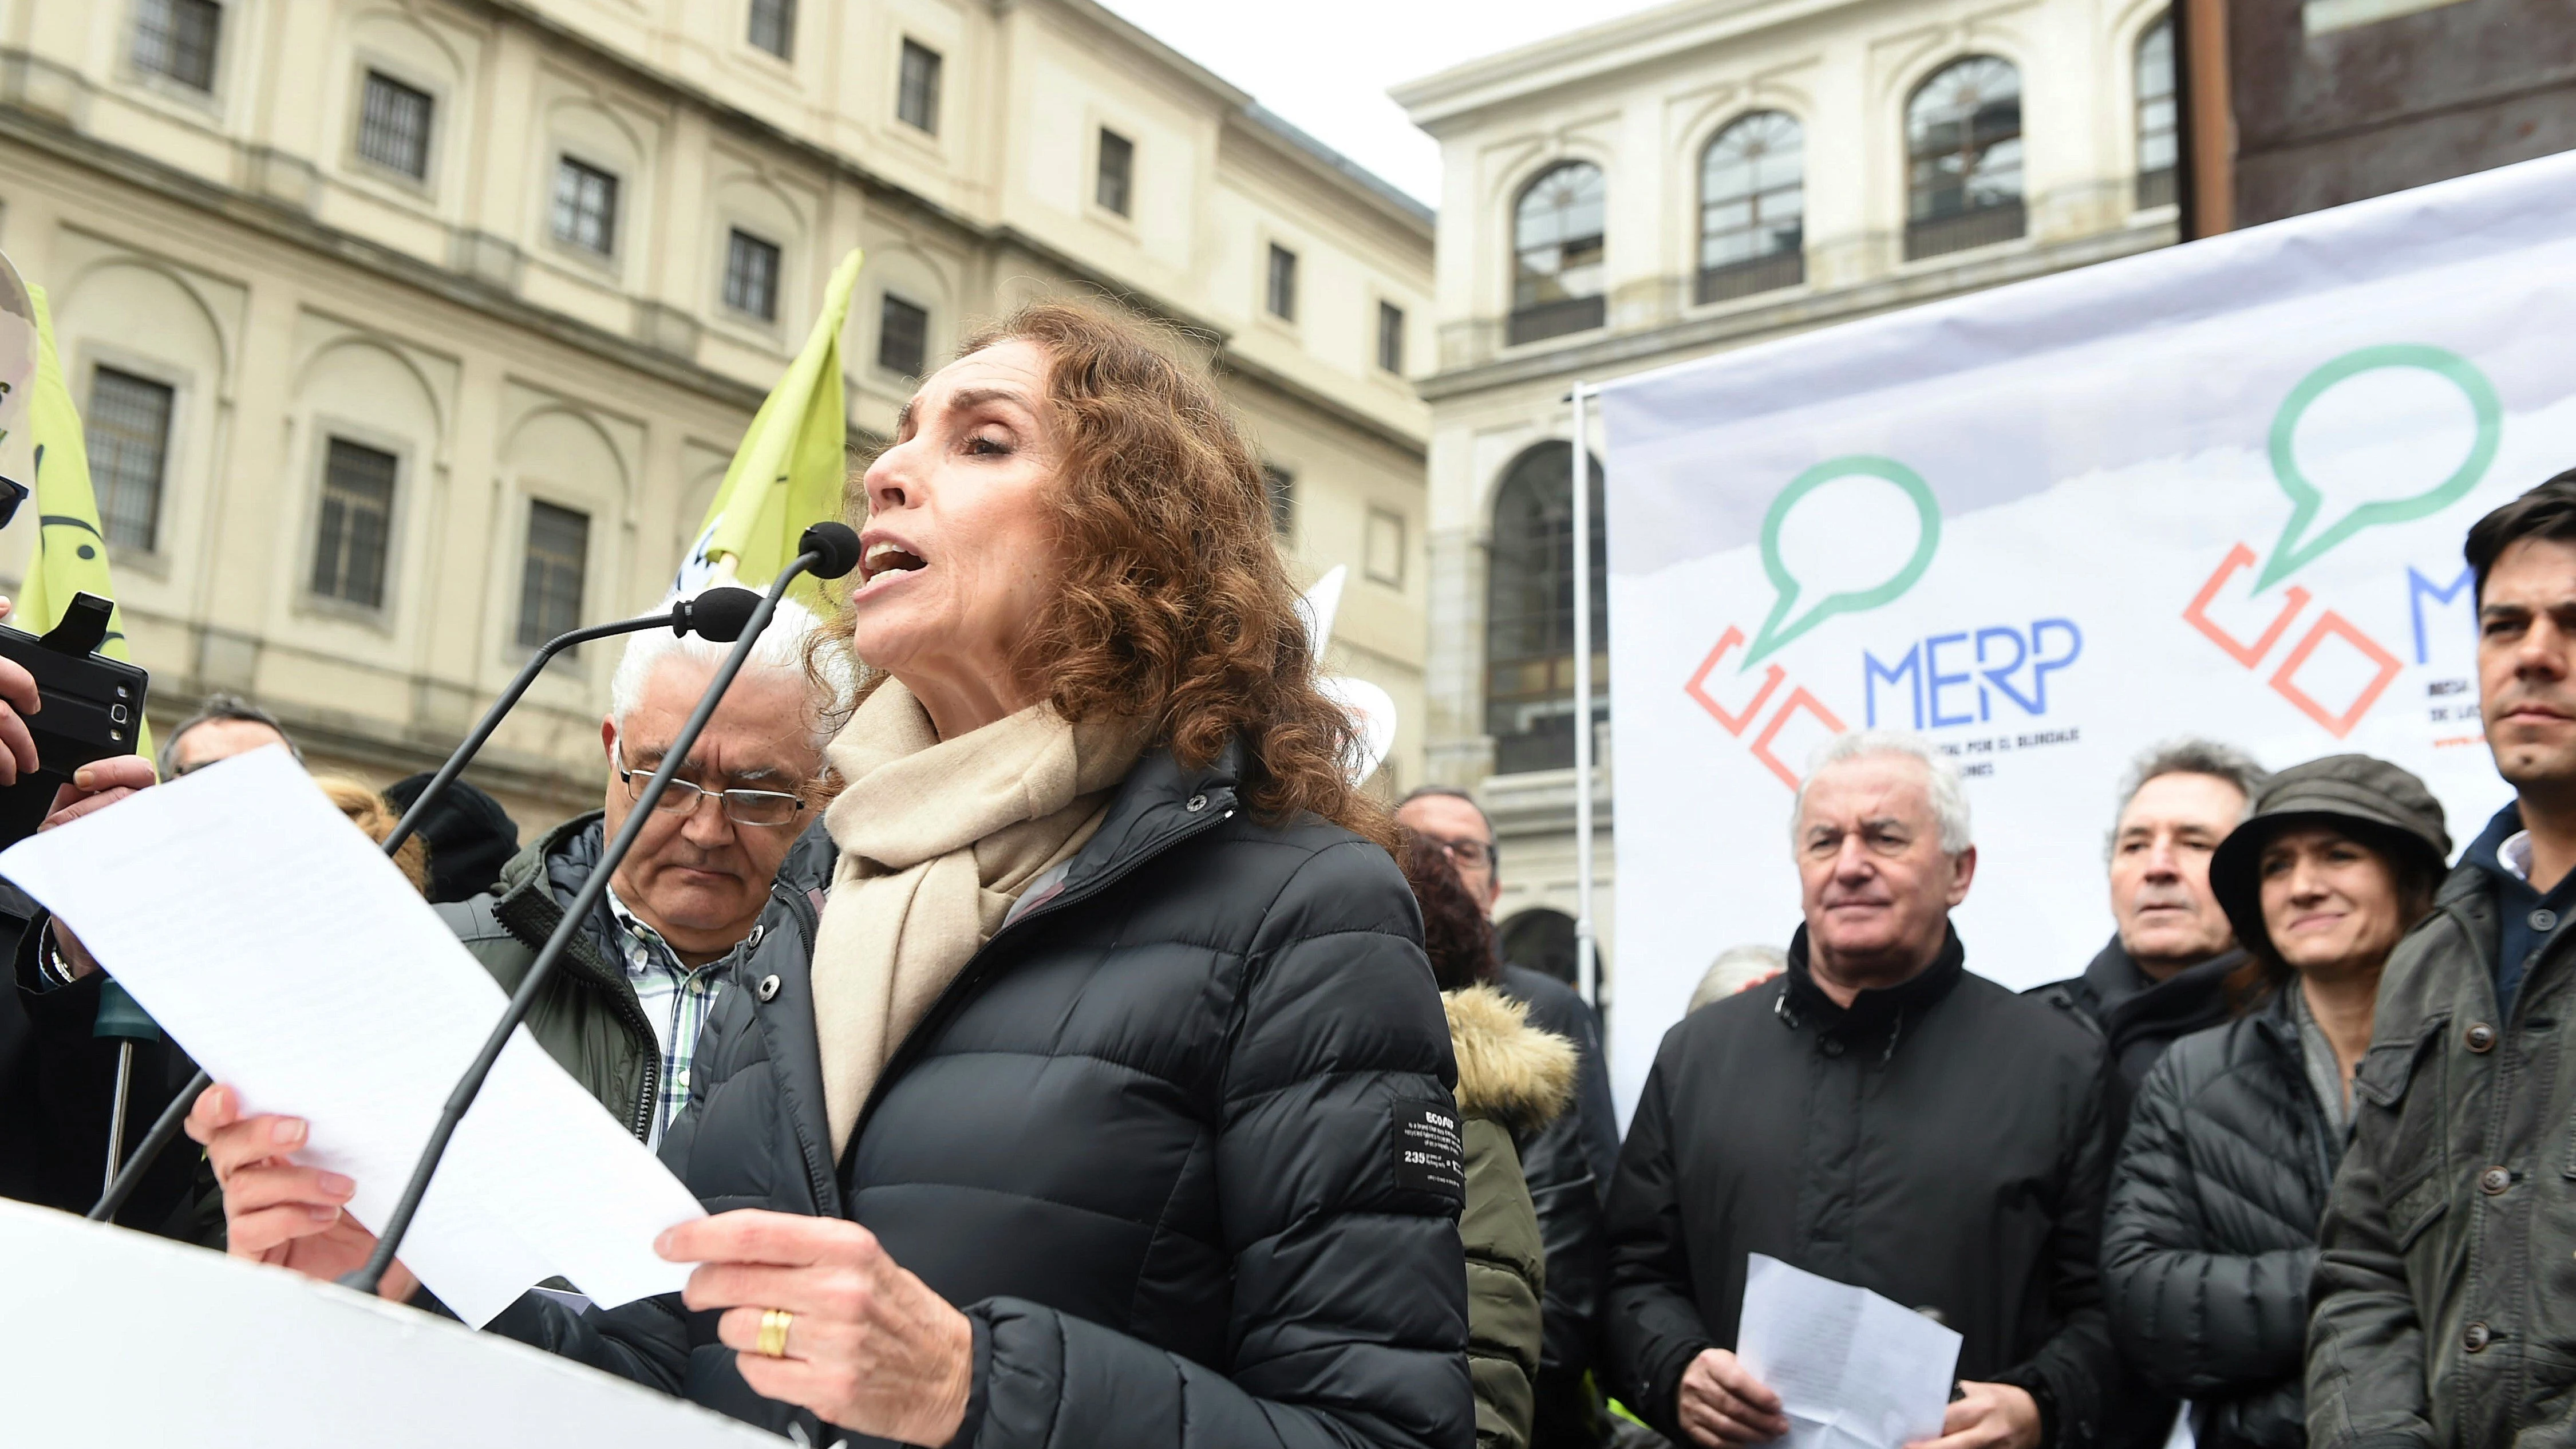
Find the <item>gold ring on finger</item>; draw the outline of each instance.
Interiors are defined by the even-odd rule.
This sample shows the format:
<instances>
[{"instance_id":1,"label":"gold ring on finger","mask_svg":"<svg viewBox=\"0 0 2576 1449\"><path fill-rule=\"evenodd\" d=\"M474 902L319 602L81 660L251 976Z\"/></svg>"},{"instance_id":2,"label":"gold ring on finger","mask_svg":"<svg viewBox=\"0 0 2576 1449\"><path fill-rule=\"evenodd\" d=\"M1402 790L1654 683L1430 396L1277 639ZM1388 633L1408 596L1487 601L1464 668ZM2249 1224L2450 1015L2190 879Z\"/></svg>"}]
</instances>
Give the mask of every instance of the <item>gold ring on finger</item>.
<instances>
[{"instance_id":1,"label":"gold ring on finger","mask_svg":"<svg viewBox=\"0 0 2576 1449\"><path fill-rule=\"evenodd\" d=\"M771 1358L784 1358L788 1336L794 1315L789 1309L771 1308L763 1311L756 1342L756 1353Z\"/></svg>"}]
</instances>

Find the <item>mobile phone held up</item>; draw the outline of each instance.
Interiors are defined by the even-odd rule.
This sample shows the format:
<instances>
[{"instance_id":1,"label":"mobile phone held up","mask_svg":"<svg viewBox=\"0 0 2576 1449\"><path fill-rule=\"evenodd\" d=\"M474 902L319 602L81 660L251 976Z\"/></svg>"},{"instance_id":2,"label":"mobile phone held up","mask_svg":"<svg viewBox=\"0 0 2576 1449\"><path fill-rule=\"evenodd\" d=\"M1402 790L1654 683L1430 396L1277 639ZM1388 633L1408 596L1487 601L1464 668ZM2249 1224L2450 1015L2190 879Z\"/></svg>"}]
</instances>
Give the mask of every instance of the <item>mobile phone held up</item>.
<instances>
[{"instance_id":1,"label":"mobile phone held up","mask_svg":"<svg viewBox=\"0 0 2576 1449\"><path fill-rule=\"evenodd\" d=\"M110 602L86 592L76 594L59 623L42 637L0 623L0 654L28 669L37 684L43 708L26 719L39 754L39 770L0 790L0 848L33 833L49 811L54 795L81 765L103 758L136 752L150 676L141 667L101 655L114 609Z\"/></svg>"}]
</instances>

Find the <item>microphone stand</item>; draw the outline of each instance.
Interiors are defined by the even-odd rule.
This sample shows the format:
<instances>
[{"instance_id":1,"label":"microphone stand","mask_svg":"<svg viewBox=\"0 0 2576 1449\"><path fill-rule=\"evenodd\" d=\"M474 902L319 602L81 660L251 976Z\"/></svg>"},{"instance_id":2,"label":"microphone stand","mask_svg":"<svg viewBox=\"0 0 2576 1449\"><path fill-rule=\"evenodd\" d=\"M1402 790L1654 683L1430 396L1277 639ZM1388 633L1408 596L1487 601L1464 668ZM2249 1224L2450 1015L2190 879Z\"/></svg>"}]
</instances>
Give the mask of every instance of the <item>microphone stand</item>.
<instances>
[{"instance_id":1,"label":"microphone stand","mask_svg":"<svg viewBox=\"0 0 2576 1449\"><path fill-rule=\"evenodd\" d=\"M804 551L777 576L691 715L667 747L661 763L637 797L623 827L607 847L524 976L504 1012L450 1096L400 1197L380 1230L376 1248L364 1265L339 1279L343 1285L373 1296L394 1260L456 1129L471 1107L500 1056L608 886L610 878L627 855L765 629L776 606L794 580L811 568L850 559L825 577L836 577L857 561L854 534L845 547L830 537L815 537L826 526L850 535L845 526L831 525L809 529L799 545Z\"/></svg>"},{"instance_id":2,"label":"microphone stand","mask_svg":"<svg viewBox=\"0 0 2576 1449\"><path fill-rule=\"evenodd\" d=\"M685 632L687 601L683 600L666 616L620 621L572 631L548 641L528 661L420 793L382 844L384 853L391 858L415 832L426 815L478 753L500 723L558 653L581 643L613 636L667 622L677 632Z\"/></svg>"},{"instance_id":3,"label":"microphone stand","mask_svg":"<svg viewBox=\"0 0 2576 1449\"><path fill-rule=\"evenodd\" d=\"M718 588L676 602L667 613L627 619L570 631L547 641L533 655L419 795L381 845L390 859L415 832L426 813L445 793L556 654L583 643L667 624L678 635L696 630L717 639L735 612L729 601L719 606L714 619L699 619L700 609L725 593L754 597L748 589ZM121 1169L111 1156L107 1186L86 1217L91 1221L111 1221L137 1187L146 1170L180 1133L195 1100L214 1083L201 1068L170 1102ZM745 630L754 640L768 619L768 607L754 606L760 625ZM743 637L739 634L721 638L726 643Z\"/></svg>"},{"instance_id":4,"label":"microphone stand","mask_svg":"<svg viewBox=\"0 0 2576 1449\"><path fill-rule=\"evenodd\" d=\"M122 1146L130 1097L135 1049L138 1042L156 1042L164 1039L157 1025L119 984L110 979L103 982L93 1037L118 1039L118 1057L108 1130L102 1192L113 1191L118 1169L124 1158Z\"/></svg>"}]
</instances>

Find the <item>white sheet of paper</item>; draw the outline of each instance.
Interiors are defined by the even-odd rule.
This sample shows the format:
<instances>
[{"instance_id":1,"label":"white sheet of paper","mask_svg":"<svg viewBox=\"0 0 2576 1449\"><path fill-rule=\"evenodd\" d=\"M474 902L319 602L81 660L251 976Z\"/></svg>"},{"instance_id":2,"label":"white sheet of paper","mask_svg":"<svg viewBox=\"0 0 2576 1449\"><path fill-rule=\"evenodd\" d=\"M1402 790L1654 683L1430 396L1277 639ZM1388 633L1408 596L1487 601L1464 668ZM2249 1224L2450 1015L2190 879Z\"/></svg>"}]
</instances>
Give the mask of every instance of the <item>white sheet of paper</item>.
<instances>
[{"instance_id":1,"label":"white sheet of paper","mask_svg":"<svg viewBox=\"0 0 2576 1449\"><path fill-rule=\"evenodd\" d=\"M192 773L0 852L0 872L59 915L177 1043L255 1112L287 1112L310 1121L310 1139L296 1160L350 1175L358 1186L349 1211L371 1229L385 1221L450 1091L507 1005L505 996L408 882L328 799L282 747L271 746ZM681 1288L689 1270L650 1251L659 1231L705 1214L688 1190L521 1030L512 1040L456 1134L401 1250L401 1260L464 1321L479 1326L538 1281L559 1273L604 1307Z\"/></svg>"},{"instance_id":2,"label":"white sheet of paper","mask_svg":"<svg viewBox=\"0 0 2576 1449\"><path fill-rule=\"evenodd\" d=\"M1898 1449L1908 1441L1938 1437L1953 1382L1962 1335L1872 1291L1821 1277L1762 1254L1751 1254L1735 1352L1749 1371L1778 1394L1793 1428L1784 1442L1793 1449Z\"/></svg>"}]
</instances>

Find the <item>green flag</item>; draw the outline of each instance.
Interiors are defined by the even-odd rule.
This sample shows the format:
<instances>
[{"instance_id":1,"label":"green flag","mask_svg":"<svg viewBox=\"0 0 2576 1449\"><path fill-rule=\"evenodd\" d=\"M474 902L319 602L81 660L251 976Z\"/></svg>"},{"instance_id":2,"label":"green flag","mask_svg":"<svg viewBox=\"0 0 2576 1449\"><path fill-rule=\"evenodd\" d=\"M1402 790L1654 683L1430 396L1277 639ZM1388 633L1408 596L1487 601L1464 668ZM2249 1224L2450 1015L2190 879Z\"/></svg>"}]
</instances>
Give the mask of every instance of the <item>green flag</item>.
<instances>
[{"instance_id":1,"label":"green flag","mask_svg":"<svg viewBox=\"0 0 2576 1449\"><path fill-rule=\"evenodd\" d=\"M813 523L840 518L846 471L846 407L839 340L862 261L862 252L853 248L835 269L805 346L757 412L735 454L694 545L674 580L674 590L688 594L728 579L763 590L795 555L795 540ZM820 611L823 607L822 583L809 575L800 579L789 595Z\"/></svg>"},{"instance_id":2,"label":"green flag","mask_svg":"<svg viewBox=\"0 0 2576 1449\"><path fill-rule=\"evenodd\" d=\"M87 465L83 424L72 401L58 357L45 289L28 283L36 323L37 363L31 393L28 426L34 474L29 504L40 516L35 553L10 623L29 632L43 634L59 622L77 592L115 600L107 547ZM117 660L131 660L120 606L112 614L101 652ZM138 730L137 752L149 756L153 749L147 724Z\"/></svg>"}]
</instances>

